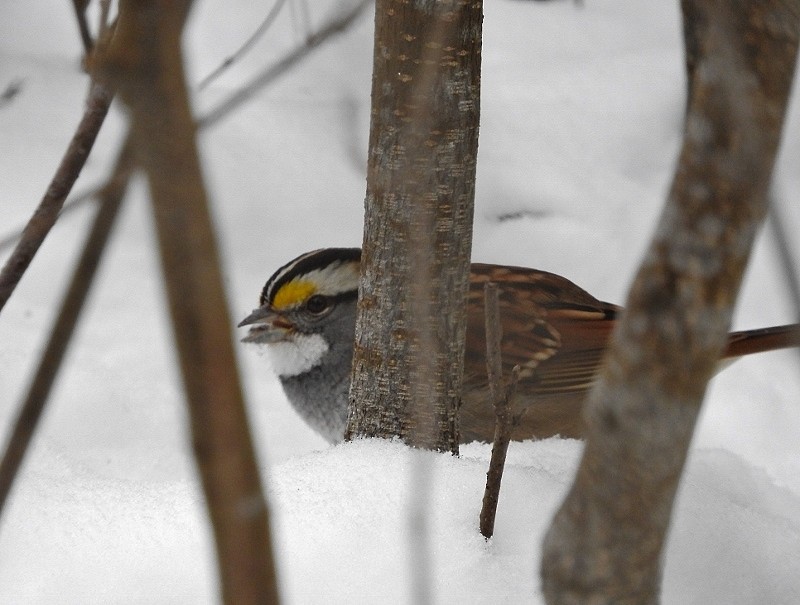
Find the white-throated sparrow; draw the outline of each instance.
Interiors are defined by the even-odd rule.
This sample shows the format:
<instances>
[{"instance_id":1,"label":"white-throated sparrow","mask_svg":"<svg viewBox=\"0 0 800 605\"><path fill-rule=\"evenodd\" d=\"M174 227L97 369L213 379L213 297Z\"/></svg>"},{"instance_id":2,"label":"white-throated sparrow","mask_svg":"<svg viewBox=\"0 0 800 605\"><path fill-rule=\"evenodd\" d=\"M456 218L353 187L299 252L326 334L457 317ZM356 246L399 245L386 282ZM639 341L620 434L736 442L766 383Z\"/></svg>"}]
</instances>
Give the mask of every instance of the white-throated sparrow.
<instances>
[{"instance_id":1,"label":"white-throated sparrow","mask_svg":"<svg viewBox=\"0 0 800 605\"><path fill-rule=\"evenodd\" d=\"M580 437L582 433L581 407L586 393L595 379L609 337L621 307L599 301L567 279L551 273L525 268L473 263L469 290L463 401L459 412L461 441L492 441L494 430L494 412L489 399L485 358L484 303L483 283L491 281L498 285L502 333L502 354L505 373L518 364L521 369L515 400L528 407L513 430L513 439L540 438L551 436ZM262 289L259 307L238 325L251 327L243 342L265 344L290 403L309 425L331 442L342 441L346 425L349 384L354 337L360 258L360 248L328 248L305 253L277 270ZM798 324L732 333L724 357L728 358L800 345L800 328Z\"/></svg>"}]
</instances>

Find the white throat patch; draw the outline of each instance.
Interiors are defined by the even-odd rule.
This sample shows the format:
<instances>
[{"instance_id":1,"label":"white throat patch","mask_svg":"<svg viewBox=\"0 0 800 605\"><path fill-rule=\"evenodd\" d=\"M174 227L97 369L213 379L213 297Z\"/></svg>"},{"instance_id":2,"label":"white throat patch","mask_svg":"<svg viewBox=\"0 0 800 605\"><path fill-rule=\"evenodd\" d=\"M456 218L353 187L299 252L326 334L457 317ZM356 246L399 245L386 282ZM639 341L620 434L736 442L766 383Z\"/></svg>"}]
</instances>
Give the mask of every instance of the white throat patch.
<instances>
[{"instance_id":1,"label":"white throat patch","mask_svg":"<svg viewBox=\"0 0 800 605\"><path fill-rule=\"evenodd\" d=\"M302 374L319 365L324 354L329 350L329 346L322 336L317 334L310 335L296 335L293 340L275 343L266 346L266 352L277 375L284 377L290 377Z\"/></svg>"}]
</instances>

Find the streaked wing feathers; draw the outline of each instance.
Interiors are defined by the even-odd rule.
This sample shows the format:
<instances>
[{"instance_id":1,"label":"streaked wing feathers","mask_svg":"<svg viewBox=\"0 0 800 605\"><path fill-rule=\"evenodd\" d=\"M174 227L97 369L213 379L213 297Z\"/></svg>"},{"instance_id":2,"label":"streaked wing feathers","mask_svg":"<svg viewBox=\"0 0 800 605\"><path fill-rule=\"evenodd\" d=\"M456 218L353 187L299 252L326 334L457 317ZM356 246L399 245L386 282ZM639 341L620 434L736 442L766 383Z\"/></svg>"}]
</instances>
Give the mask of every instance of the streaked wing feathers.
<instances>
[{"instance_id":1,"label":"streaked wing feathers","mask_svg":"<svg viewBox=\"0 0 800 605\"><path fill-rule=\"evenodd\" d=\"M550 273L522 268L474 264L469 294L470 314L468 318L465 371L465 379L469 385L483 384L486 380L484 340L484 284L491 280L498 284L501 322L503 330L502 349L504 372L509 372L516 364L522 368L521 379L536 382L535 390L544 393L584 392L600 364L615 319L622 308L598 300L565 278ZM557 363L548 363L557 352Z\"/></svg>"}]
</instances>

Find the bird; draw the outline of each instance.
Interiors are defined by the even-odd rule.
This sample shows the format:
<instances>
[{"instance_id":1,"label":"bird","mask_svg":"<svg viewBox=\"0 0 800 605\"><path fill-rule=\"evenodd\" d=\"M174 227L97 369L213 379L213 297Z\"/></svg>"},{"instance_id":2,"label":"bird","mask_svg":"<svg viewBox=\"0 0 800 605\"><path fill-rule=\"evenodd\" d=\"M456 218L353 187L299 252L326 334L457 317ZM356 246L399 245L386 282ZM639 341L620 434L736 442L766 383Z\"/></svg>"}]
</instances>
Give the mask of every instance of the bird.
<instances>
[{"instance_id":1,"label":"bird","mask_svg":"<svg viewBox=\"0 0 800 605\"><path fill-rule=\"evenodd\" d=\"M584 430L582 411L584 399L597 377L610 336L623 308L599 300L566 278L550 272L522 267L472 263L467 300L467 320L462 401L459 410L460 442L493 441L495 416L488 389L484 308L484 284L491 281L498 286L503 372L506 376L519 365L515 401L523 410L512 425L512 440L540 439L558 435L564 438L582 438ZM361 252L360 248L324 248L304 253L278 269L262 288L258 307L237 325L250 328L242 342L265 348L290 403L303 420L331 444L343 441L347 422L350 376L354 345ZM745 355L800 345L800 323L731 333L721 359L727 362Z\"/></svg>"}]
</instances>

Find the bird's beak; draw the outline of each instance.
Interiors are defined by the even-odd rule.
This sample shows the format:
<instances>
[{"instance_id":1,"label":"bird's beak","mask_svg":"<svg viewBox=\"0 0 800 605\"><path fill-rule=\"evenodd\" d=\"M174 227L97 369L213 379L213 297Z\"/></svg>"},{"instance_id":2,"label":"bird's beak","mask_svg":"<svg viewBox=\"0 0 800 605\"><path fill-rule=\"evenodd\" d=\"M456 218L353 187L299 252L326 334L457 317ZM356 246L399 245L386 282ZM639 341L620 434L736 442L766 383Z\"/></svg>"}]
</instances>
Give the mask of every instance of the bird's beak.
<instances>
[{"instance_id":1,"label":"bird's beak","mask_svg":"<svg viewBox=\"0 0 800 605\"><path fill-rule=\"evenodd\" d=\"M280 342L286 340L291 331L292 327L291 323L279 314L267 307L261 307L255 310L238 324L237 327L251 326L248 335L243 338L240 342L249 343L256 343L267 344Z\"/></svg>"}]
</instances>

